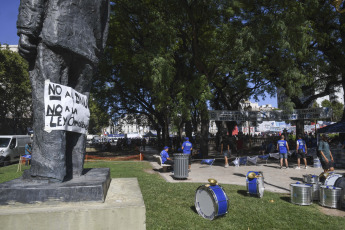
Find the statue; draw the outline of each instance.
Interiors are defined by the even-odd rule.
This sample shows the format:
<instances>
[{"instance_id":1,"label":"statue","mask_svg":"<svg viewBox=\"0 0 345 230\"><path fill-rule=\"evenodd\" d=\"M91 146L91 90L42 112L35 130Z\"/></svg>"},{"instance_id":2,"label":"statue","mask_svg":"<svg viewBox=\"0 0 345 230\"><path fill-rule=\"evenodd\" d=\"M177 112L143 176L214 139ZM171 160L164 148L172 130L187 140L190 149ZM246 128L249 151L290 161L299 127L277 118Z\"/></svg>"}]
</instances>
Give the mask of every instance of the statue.
<instances>
[{"instance_id":1,"label":"statue","mask_svg":"<svg viewBox=\"0 0 345 230\"><path fill-rule=\"evenodd\" d=\"M81 176L83 170L86 145L86 134L62 130L45 130L45 115L44 89L46 81L70 87L88 98L92 82L92 78L95 73L100 56L105 45L108 31L109 7L109 0L21 0L17 24L19 39L19 52L29 63L30 79L32 87L34 125L33 150L31 166L29 173L31 178L41 179L58 182Z\"/></svg>"}]
</instances>

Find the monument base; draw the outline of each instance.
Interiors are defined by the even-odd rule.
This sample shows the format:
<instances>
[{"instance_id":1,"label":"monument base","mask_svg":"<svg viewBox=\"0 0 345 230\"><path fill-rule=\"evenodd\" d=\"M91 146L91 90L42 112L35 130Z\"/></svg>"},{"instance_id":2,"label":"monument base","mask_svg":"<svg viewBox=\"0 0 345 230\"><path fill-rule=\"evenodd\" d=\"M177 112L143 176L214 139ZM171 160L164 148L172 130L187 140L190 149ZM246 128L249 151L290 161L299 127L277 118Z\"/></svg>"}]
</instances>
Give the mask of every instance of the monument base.
<instances>
[{"instance_id":1,"label":"monument base","mask_svg":"<svg viewBox=\"0 0 345 230\"><path fill-rule=\"evenodd\" d=\"M109 187L107 196L104 203L96 202L71 202L67 203L61 202L52 203L48 202L33 204L22 204L4 205L0 206L0 217L1 229L14 229L18 230L25 229L45 230L47 229L54 230L67 229L76 230L80 229L84 230L99 229L115 229L119 230L126 229L146 229L146 216L145 206L138 182L136 178L121 178L112 180Z\"/></svg>"},{"instance_id":2,"label":"monument base","mask_svg":"<svg viewBox=\"0 0 345 230\"><path fill-rule=\"evenodd\" d=\"M32 180L19 178L6 182L0 184L0 204L28 203L47 202L56 202L54 201L69 202L92 201L104 202L110 182L111 181L109 168L96 168L92 169L84 169L83 175L77 178L73 178L72 180L61 183L51 183L47 180ZM26 172L24 172L23 177L25 177Z\"/></svg>"}]
</instances>

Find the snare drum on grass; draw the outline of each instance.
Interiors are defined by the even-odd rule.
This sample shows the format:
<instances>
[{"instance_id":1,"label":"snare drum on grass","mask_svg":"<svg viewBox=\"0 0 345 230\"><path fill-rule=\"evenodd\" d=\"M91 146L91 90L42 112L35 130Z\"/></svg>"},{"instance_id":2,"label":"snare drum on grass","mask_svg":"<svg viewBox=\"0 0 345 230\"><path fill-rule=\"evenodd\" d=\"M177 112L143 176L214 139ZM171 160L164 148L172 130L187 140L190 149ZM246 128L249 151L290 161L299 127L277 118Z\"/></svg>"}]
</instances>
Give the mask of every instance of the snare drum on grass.
<instances>
[{"instance_id":1,"label":"snare drum on grass","mask_svg":"<svg viewBox=\"0 0 345 230\"><path fill-rule=\"evenodd\" d=\"M246 178L247 192L249 195L256 196L260 198L262 198L264 193L264 180L263 173L261 172L249 171L247 174Z\"/></svg>"},{"instance_id":2,"label":"snare drum on grass","mask_svg":"<svg viewBox=\"0 0 345 230\"><path fill-rule=\"evenodd\" d=\"M312 185L310 184L303 184L296 182L298 183L292 184L290 184L291 198L291 203L299 205L311 205L312 203L312 195L313 197Z\"/></svg>"},{"instance_id":3,"label":"snare drum on grass","mask_svg":"<svg viewBox=\"0 0 345 230\"><path fill-rule=\"evenodd\" d=\"M217 184L216 180L209 179L210 184L203 185L199 186L196 191L195 200L195 206L197 211L199 215L206 219L213 220L213 219L224 215L228 212L229 204L229 200L225 192L221 186Z\"/></svg>"}]
</instances>

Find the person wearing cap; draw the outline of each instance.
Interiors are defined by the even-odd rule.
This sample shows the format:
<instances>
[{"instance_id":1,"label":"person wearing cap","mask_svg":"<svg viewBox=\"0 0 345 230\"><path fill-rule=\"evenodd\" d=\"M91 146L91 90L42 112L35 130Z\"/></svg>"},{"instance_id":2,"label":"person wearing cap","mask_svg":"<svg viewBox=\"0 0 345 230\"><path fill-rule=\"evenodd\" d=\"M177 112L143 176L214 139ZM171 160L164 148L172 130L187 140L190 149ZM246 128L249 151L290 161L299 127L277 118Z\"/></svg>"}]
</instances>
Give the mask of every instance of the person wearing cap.
<instances>
[{"instance_id":1,"label":"person wearing cap","mask_svg":"<svg viewBox=\"0 0 345 230\"><path fill-rule=\"evenodd\" d=\"M321 158L321 164L324 170L324 172L333 171L334 171L334 161L328 142L328 138L327 134L323 134L322 136L322 140L319 143L318 148L319 154Z\"/></svg>"},{"instance_id":2,"label":"person wearing cap","mask_svg":"<svg viewBox=\"0 0 345 230\"><path fill-rule=\"evenodd\" d=\"M287 141L283 138L286 136L282 135L281 134L281 138L277 143L277 149L279 150L280 156L280 167L282 170L283 166L283 159L285 159L285 163L286 167L284 168L288 168L287 154L289 150L289 146Z\"/></svg>"},{"instance_id":3,"label":"person wearing cap","mask_svg":"<svg viewBox=\"0 0 345 230\"><path fill-rule=\"evenodd\" d=\"M302 135L300 134L299 133L296 148L297 157L297 161L298 167L297 165L296 169L300 169L300 158L303 158L305 165L305 169L307 169L307 159L306 161L307 147L305 142L302 138Z\"/></svg>"},{"instance_id":4,"label":"person wearing cap","mask_svg":"<svg viewBox=\"0 0 345 230\"><path fill-rule=\"evenodd\" d=\"M161 152L160 154L162 159L162 164L169 164L173 166L174 162L169 156L168 152L169 148L168 146L165 146Z\"/></svg>"},{"instance_id":5,"label":"person wearing cap","mask_svg":"<svg viewBox=\"0 0 345 230\"><path fill-rule=\"evenodd\" d=\"M189 142L189 138L187 137L185 137L185 142L183 142L181 149L182 149L184 154L189 154L188 166L189 172L191 169L191 158L192 144L193 143Z\"/></svg>"}]
</instances>

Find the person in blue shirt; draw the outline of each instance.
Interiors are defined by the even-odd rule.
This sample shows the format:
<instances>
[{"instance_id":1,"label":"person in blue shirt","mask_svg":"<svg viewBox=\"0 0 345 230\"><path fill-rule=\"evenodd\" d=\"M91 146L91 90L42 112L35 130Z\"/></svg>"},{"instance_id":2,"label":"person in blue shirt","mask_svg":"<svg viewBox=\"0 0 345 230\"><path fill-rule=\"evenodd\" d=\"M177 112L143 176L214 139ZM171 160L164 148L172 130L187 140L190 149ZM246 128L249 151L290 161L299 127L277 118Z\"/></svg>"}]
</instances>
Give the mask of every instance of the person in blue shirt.
<instances>
[{"instance_id":1,"label":"person in blue shirt","mask_svg":"<svg viewBox=\"0 0 345 230\"><path fill-rule=\"evenodd\" d=\"M185 137L185 143L184 141L181 148L184 154L189 154L188 167L189 171L191 171L191 158L192 144L193 143L189 142L189 138L187 137Z\"/></svg>"},{"instance_id":2,"label":"person in blue shirt","mask_svg":"<svg viewBox=\"0 0 345 230\"><path fill-rule=\"evenodd\" d=\"M165 146L161 152L160 154L162 159L162 163L165 164L169 164L173 166L174 162L169 156L168 152L169 148L168 146Z\"/></svg>"},{"instance_id":3,"label":"person in blue shirt","mask_svg":"<svg viewBox=\"0 0 345 230\"><path fill-rule=\"evenodd\" d=\"M32 147L31 142L30 142L26 144L25 147L25 165L31 164L30 163L30 162L32 151Z\"/></svg>"},{"instance_id":4,"label":"person in blue shirt","mask_svg":"<svg viewBox=\"0 0 345 230\"><path fill-rule=\"evenodd\" d=\"M298 166L297 165L296 169L300 169L300 158L303 158L305 165L305 169L307 169L307 159L306 161L307 147L306 142L302 139L302 135L300 134L299 133L296 147L297 158L297 162Z\"/></svg>"},{"instance_id":5,"label":"person in blue shirt","mask_svg":"<svg viewBox=\"0 0 345 230\"><path fill-rule=\"evenodd\" d=\"M288 168L287 153L289 152L289 148L288 143L284 138L284 135L281 135L281 139L277 142L277 149L279 150L280 156L280 167L282 170L283 166L283 159L285 159L285 163L286 167L284 168Z\"/></svg>"}]
</instances>

